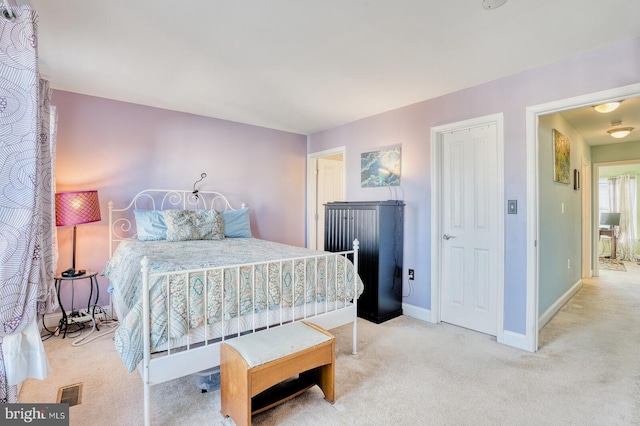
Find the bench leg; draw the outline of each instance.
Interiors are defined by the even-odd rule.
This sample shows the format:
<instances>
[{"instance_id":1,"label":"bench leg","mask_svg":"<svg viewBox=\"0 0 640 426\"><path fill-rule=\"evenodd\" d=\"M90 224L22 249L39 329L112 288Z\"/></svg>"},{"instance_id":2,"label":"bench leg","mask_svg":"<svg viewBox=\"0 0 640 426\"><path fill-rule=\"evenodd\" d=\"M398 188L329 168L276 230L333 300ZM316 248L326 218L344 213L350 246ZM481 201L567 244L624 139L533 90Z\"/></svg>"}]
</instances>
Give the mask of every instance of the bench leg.
<instances>
[{"instance_id":1,"label":"bench leg","mask_svg":"<svg viewBox=\"0 0 640 426\"><path fill-rule=\"evenodd\" d=\"M331 363L323 366L317 367L311 370L299 374L301 381L308 383L312 386L317 384L322 391L326 400L333 404L335 401L335 364Z\"/></svg>"},{"instance_id":2,"label":"bench leg","mask_svg":"<svg viewBox=\"0 0 640 426\"><path fill-rule=\"evenodd\" d=\"M247 426L251 425L251 396L250 389L251 385L248 371L248 367L244 359L234 349L227 345L221 345L221 363L220 367L221 391L221 395L226 395L221 400L221 412L224 417L231 417L237 426Z\"/></svg>"},{"instance_id":3,"label":"bench leg","mask_svg":"<svg viewBox=\"0 0 640 426\"><path fill-rule=\"evenodd\" d=\"M318 385L323 392L326 400L333 404L335 401L335 363L330 363L332 364L325 365L318 368L319 372Z\"/></svg>"}]
</instances>

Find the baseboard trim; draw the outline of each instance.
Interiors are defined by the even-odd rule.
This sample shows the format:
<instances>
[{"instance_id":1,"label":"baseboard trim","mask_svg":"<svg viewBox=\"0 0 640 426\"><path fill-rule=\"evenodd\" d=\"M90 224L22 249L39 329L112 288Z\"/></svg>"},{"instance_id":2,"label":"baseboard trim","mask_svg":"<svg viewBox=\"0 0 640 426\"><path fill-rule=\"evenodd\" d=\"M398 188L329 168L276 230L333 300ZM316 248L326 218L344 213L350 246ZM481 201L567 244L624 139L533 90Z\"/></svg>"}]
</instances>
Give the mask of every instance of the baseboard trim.
<instances>
[{"instance_id":1,"label":"baseboard trim","mask_svg":"<svg viewBox=\"0 0 640 426\"><path fill-rule=\"evenodd\" d=\"M519 349L531 352L531 350L528 345L526 335L514 332L508 330L504 330L498 343L513 347ZM403 315L406 315L416 319L431 323L431 312L430 310L413 305L402 303Z\"/></svg>"},{"instance_id":2,"label":"baseboard trim","mask_svg":"<svg viewBox=\"0 0 640 426\"><path fill-rule=\"evenodd\" d=\"M403 314L426 322L431 322L431 312L430 310L406 303L402 303Z\"/></svg>"},{"instance_id":3,"label":"baseboard trim","mask_svg":"<svg viewBox=\"0 0 640 426\"><path fill-rule=\"evenodd\" d=\"M583 281L580 279L566 292L554 303L539 317L538 322L538 331L565 305L582 287Z\"/></svg>"},{"instance_id":4,"label":"baseboard trim","mask_svg":"<svg viewBox=\"0 0 640 426\"><path fill-rule=\"evenodd\" d=\"M526 335L507 330L504 330L502 338L500 343L509 346L527 351L530 351L527 341Z\"/></svg>"}]
</instances>

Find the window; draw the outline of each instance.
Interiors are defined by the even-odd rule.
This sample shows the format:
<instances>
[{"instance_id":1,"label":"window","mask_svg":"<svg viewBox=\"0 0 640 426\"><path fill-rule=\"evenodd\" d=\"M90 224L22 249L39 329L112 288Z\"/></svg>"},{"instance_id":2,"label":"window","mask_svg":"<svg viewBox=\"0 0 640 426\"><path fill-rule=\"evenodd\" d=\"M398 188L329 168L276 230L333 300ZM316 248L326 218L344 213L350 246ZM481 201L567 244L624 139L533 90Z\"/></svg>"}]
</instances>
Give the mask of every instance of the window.
<instances>
[{"instance_id":1,"label":"window","mask_svg":"<svg viewBox=\"0 0 640 426\"><path fill-rule=\"evenodd\" d=\"M601 218L603 213L607 213L611 212L610 205L609 190L609 186L607 178L603 178L599 180L599 211L598 218Z\"/></svg>"}]
</instances>

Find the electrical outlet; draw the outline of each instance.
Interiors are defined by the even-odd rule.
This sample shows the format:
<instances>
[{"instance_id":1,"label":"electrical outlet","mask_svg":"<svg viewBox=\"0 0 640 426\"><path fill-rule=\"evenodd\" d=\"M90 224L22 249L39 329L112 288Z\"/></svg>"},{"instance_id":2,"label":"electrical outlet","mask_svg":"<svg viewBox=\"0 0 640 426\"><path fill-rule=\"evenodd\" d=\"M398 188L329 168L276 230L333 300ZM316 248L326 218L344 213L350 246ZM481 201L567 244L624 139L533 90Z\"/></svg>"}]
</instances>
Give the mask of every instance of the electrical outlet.
<instances>
[{"instance_id":1,"label":"electrical outlet","mask_svg":"<svg viewBox=\"0 0 640 426\"><path fill-rule=\"evenodd\" d=\"M569 270L571 266L570 259L568 259L568 264L567 262L568 268Z\"/></svg>"},{"instance_id":2,"label":"electrical outlet","mask_svg":"<svg viewBox=\"0 0 640 426\"><path fill-rule=\"evenodd\" d=\"M414 269L409 269L408 272L408 279L410 280L414 280Z\"/></svg>"}]
</instances>

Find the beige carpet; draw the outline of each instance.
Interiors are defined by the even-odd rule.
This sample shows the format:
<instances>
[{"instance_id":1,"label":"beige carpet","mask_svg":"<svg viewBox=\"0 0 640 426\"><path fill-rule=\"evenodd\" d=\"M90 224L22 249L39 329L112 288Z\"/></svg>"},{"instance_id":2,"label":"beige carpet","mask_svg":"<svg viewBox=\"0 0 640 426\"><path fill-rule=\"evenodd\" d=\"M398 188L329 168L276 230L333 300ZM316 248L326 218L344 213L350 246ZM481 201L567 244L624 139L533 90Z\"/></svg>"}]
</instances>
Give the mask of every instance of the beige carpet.
<instances>
[{"instance_id":1,"label":"beige carpet","mask_svg":"<svg viewBox=\"0 0 640 426\"><path fill-rule=\"evenodd\" d=\"M583 288L541 331L539 352L530 353L499 344L492 337L446 324L434 325L403 316L379 325L359 319L359 354L350 355L350 327L334 329L337 338L336 381L336 404L326 403L317 387L287 403L253 418L255 425L625 425L640 425L640 276L636 270L626 274L604 271L599 279L586 280ZM21 390L21 402L54 402L60 386L84 382L82 404L70 408L71 425L142 425L142 385L139 373L128 373L116 354L112 340L108 337L80 347L72 347L70 339L51 339L45 343L54 372L44 381L28 380ZM152 387L153 425L234 425L230 419L223 419L219 413L219 392L201 393L190 376Z\"/></svg>"}]
</instances>

